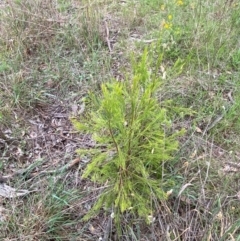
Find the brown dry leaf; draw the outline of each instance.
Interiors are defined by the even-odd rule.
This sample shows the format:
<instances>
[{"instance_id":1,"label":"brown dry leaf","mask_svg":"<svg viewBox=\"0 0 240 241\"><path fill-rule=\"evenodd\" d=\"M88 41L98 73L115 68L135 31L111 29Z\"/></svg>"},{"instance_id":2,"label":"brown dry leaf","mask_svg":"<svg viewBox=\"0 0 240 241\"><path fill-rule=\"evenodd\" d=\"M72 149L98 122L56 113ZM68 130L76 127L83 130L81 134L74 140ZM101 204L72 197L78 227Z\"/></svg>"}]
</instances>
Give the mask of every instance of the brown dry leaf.
<instances>
[{"instance_id":1,"label":"brown dry leaf","mask_svg":"<svg viewBox=\"0 0 240 241\"><path fill-rule=\"evenodd\" d=\"M197 150L193 150L195 151L190 155L190 158L194 158L196 156L197 152Z\"/></svg>"},{"instance_id":2,"label":"brown dry leaf","mask_svg":"<svg viewBox=\"0 0 240 241\"><path fill-rule=\"evenodd\" d=\"M183 168L188 168L189 164L189 162L187 161L183 163Z\"/></svg>"},{"instance_id":3,"label":"brown dry leaf","mask_svg":"<svg viewBox=\"0 0 240 241\"><path fill-rule=\"evenodd\" d=\"M95 228L91 225L89 226L89 230L92 234L93 233L95 232Z\"/></svg>"},{"instance_id":4,"label":"brown dry leaf","mask_svg":"<svg viewBox=\"0 0 240 241\"><path fill-rule=\"evenodd\" d=\"M221 221L223 218L223 214L221 210L216 216L217 220Z\"/></svg>"},{"instance_id":5,"label":"brown dry leaf","mask_svg":"<svg viewBox=\"0 0 240 241\"><path fill-rule=\"evenodd\" d=\"M98 230L93 227L93 225L90 225L89 227L89 231L93 234L98 234Z\"/></svg>"},{"instance_id":6,"label":"brown dry leaf","mask_svg":"<svg viewBox=\"0 0 240 241\"><path fill-rule=\"evenodd\" d=\"M198 127L196 127L195 130L197 133L202 133L202 130Z\"/></svg>"},{"instance_id":7,"label":"brown dry leaf","mask_svg":"<svg viewBox=\"0 0 240 241\"><path fill-rule=\"evenodd\" d=\"M160 67L162 74L162 78L165 79L166 79L166 74L167 74L163 65L160 66Z\"/></svg>"}]
</instances>

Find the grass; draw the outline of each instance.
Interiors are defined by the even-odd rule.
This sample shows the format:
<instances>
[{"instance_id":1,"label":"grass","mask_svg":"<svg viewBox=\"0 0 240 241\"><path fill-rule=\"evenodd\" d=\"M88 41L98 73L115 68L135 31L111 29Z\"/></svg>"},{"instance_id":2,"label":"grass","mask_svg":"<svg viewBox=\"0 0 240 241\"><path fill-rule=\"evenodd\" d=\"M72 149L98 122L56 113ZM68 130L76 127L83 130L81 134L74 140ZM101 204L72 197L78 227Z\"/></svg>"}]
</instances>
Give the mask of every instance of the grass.
<instances>
[{"instance_id":1,"label":"grass","mask_svg":"<svg viewBox=\"0 0 240 241\"><path fill-rule=\"evenodd\" d=\"M6 138L0 137L0 171L6 176L15 173L20 169L29 170L6 180L7 184L15 188L34 190L31 194L13 199L0 198L0 240L96 240L100 238L107 240L240 240L239 207L239 145L240 123L238 118L240 102L239 90L240 43L238 38L240 29L240 4L236 1L173 1L143 0L135 2L127 1L73 1L14 1L0 3L0 127ZM172 124L175 129L186 128L186 134L180 138L180 150L176 154L173 165L169 167L176 184L167 202L155 203L154 221L148 226L144 220L126 213L122 219L122 227L123 237L116 238L116 231L111 219L111 210L107 210L86 222L81 219L91 207L103 188L80 178L85 166L90 160L82 160L75 167L59 173L49 172L58 169L76 158L75 150L81 147L95 146L89 136L76 134L69 123L69 116L79 116L91 106L85 106L83 101L87 96L89 90L99 93L101 83L115 78L122 82L126 76L131 76L131 57L139 58L145 47L155 45L152 49L153 57L163 53L163 61L159 69L159 74L165 82L159 92L159 100L172 100L171 109L174 105L192 109L192 114L188 116L173 116Z\"/></svg>"}]
</instances>

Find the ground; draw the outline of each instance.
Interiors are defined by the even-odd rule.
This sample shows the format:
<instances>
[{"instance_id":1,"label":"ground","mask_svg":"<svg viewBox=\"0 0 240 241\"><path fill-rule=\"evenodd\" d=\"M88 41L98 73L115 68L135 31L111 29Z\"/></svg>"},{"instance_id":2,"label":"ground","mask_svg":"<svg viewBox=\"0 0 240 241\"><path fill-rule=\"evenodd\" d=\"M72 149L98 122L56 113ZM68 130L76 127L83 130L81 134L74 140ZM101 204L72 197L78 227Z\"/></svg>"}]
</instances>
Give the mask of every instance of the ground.
<instances>
[{"instance_id":1,"label":"ground","mask_svg":"<svg viewBox=\"0 0 240 241\"><path fill-rule=\"evenodd\" d=\"M4 1L0 2L0 194L0 240L106 240L240 240L240 223L239 216L240 189L239 185L240 161L240 123L239 119L240 95L239 79L240 75L240 4L236 1L162 1L158 0L122 1L108 0L84 1L68 0ZM111 217L111 210L103 210L88 221L83 221L82 217L88 212L105 187L81 177L83 172L90 159L79 157L75 150L83 148L93 148L98 145L89 134L78 132L72 125L71 118L81 119L92 107L85 102L90 92L101 96L101 84L111 81L125 82L133 76L132 59L139 59L145 48L149 48L154 60L163 54L162 60L159 66L150 65L150 71L157 68L162 85L158 93L159 103L170 100L169 109L180 108L189 112L172 116L172 130L185 129L185 135L179 138L179 148L169 169L170 174L174 180L174 184L167 200L154 203L152 222L148 225L143 218L125 212L121 219L122 237L117 236L116 228Z\"/></svg>"}]
</instances>

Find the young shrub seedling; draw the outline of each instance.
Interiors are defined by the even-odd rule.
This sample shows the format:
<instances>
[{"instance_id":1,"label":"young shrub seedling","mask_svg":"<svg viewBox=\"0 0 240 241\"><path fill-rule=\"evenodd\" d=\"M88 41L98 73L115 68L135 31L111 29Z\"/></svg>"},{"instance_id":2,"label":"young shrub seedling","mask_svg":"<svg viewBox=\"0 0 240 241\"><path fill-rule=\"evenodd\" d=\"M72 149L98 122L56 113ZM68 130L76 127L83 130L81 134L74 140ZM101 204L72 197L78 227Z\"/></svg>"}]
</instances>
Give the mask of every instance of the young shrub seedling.
<instances>
[{"instance_id":1,"label":"young shrub seedling","mask_svg":"<svg viewBox=\"0 0 240 241\"><path fill-rule=\"evenodd\" d=\"M109 208L114 207L115 221L119 224L121 213L130 212L140 217L144 217L148 221L148 216L153 214L154 209L153 204L153 200L163 200L167 197L166 192L172 180L166 180L164 167L173 157L174 152L178 149L178 144L177 137L183 133L183 130L174 132L171 131L171 122L166 109L161 106L157 99L157 91L162 81L155 74L151 74L148 70L148 64L150 61L146 50L138 63L133 64L133 75L131 79L120 82L115 81L111 83L102 84L102 94L99 98L96 94L90 96L92 107L92 111L85 116L84 120L80 121L73 119L73 124L77 130L91 133L93 138L99 147L85 150L83 149L77 150L80 155L91 155L91 161L87 166L82 177L86 178L90 177L92 181L103 185L108 183L107 187L102 193L91 210L85 217L86 220L99 212L101 208Z\"/></svg>"}]
</instances>

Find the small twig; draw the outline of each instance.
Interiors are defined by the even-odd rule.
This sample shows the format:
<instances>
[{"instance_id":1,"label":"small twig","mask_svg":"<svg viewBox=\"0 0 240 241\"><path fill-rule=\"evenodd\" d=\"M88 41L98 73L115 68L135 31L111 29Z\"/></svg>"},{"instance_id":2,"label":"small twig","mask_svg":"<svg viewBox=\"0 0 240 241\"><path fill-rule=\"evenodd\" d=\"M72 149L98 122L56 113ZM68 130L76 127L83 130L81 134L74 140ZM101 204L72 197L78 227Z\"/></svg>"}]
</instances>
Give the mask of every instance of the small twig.
<instances>
[{"instance_id":1,"label":"small twig","mask_svg":"<svg viewBox=\"0 0 240 241\"><path fill-rule=\"evenodd\" d=\"M222 113L222 114L216 117L212 123L207 125L203 132L203 137L206 133L207 132L220 122L223 118L225 114L226 113Z\"/></svg>"},{"instance_id":2,"label":"small twig","mask_svg":"<svg viewBox=\"0 0 240 241\"><path fill-rule=\"evenodd\" d=\"M132 37L130 38L133 40L139 42L148 43L146 44L151 43L157 41L157 39L148 39L150 40L139 39Z\"/></svg>"},{"instance_id":3,"label":"small twig","mask_svg":"<svg viewBox=\"0 0 240 241\"><path fill-rule=\"evenodd\" d=\"M41 171L36 173L31 174L30 177L34 177L38 175L45 174L54 174L61 173L68 170L78 163L80 162L80 158L79 157L75 159L71 161L71 162L56 170Z\"/></svg>"},{"instance_id":4,"label":"small twig","mask_svg":"<svg viewBox=\"0 0 240 241\"><path fill-rule=\"evenodd\" d=\"M232 91L230 91L227 95L229 99L232 103L235 103L233 98L232 95Z\"/></svg>"},{"instance_id":5,"label":"small twig","mask_svg":"<svg viewBox=\"0 0 240 241\"><path fill-rule=\"evenodd\" d=\"M61 168L55 171L60 172L66 171L73 167L75 165L79 163L81 159L78 157L76 158L69 163L64 166Z\"/></svg>"},{"instance_id":6,"label":"small twig","mask_svg":"<svg viewBox=\"0 0 240 241\"><path fill-rule=\"evenodd\" d=\"M110 52L112 52L111 43L109 39L109 30L108 26L107 21L104 21L105 25L105 29L106 37L105 38L107 42L108 47Z\"/></svg>"},{"instance_id":7,"label":"small twig","mask_svg":"<svg viewBox=\"0 0 240 241\"><path fill-rule=\"evenodd\" d=\"M109 236L112 222L112 218L110 216L109 219L104 233L104 237L103 237L102 241L108 241L109 240Z\"/></svg>"}]
</instances>

